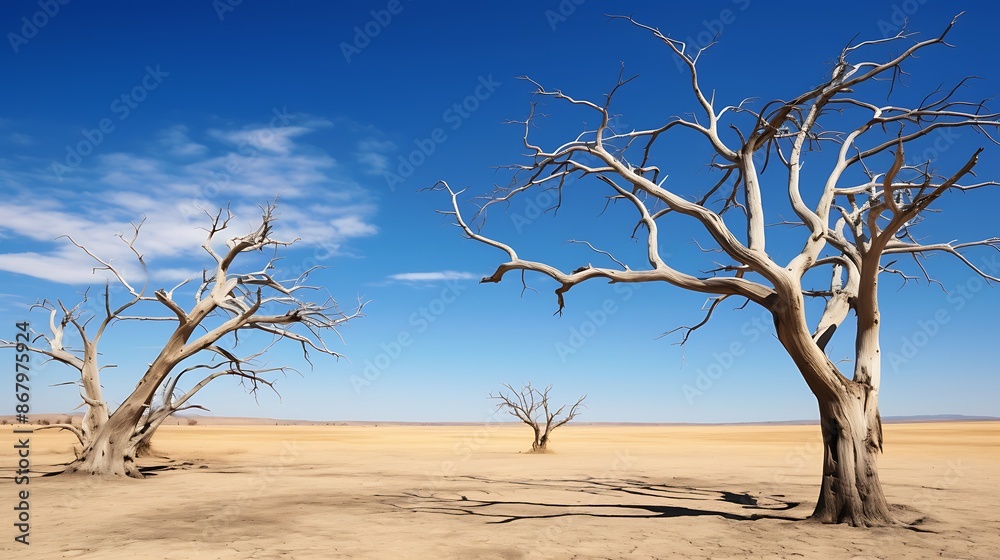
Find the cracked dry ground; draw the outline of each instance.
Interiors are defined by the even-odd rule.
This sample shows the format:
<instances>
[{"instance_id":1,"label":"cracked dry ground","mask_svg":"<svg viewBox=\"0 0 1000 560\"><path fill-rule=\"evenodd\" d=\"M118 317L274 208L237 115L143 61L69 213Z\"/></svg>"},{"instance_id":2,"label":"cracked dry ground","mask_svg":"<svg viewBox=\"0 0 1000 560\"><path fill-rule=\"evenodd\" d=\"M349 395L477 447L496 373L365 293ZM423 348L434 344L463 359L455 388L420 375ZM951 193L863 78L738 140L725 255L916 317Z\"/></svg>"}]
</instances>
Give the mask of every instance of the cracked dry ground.
<instances>
[{"instance_id":1,"label":"cracked dry ground","mask_svg":"<svg viewBox=\"0 0 1000 560\"><path fill-rule=\"evenodd\" d=\"M888 498L906 527L866 529L805 523L818 494L820 451L816 426L568 426L555 434L553 454L520 454L529 442L525 427L509 425L433 426L165 426L153 444L158 453L171 457L145 459L147 480L113 480L36 476L31 483L31 549L13 543L10 522L0 553L3 558L255 559L282 558L799 558L996 558L1000 550L1000 518L994 505L1000 501L1000 422L888 425L881 474ZM53 471L71 455L68 435L42 431L32 436L32 460L41 471ZM14 496L12 452L8 444L0 457L6 503Z\"/></svg>"}]
</instances>

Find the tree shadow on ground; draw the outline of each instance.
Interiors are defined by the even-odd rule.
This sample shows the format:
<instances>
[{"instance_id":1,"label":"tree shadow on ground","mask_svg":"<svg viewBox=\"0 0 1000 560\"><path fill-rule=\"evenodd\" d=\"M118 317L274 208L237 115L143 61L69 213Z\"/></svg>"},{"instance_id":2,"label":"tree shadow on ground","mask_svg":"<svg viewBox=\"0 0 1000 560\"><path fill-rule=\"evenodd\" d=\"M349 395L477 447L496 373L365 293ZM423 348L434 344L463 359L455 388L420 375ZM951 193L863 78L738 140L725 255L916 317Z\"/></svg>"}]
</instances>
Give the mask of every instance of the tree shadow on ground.
<instances>
[{"instance_id":1,"label":"tree shadow on ground","mask_svg":"<svg viewBox=\"0 0 1000 560\"><path fill-rule=\"evenodd\" d=\"M411 492L394 498L404 498L406 502L392 505L415 512L451 515L465 515L490 518L488 523L501 524L528 519L547 519L568 517L623 518L663 518L713 516L731 520L746 521L769 519L800 521L804 516L779 514L800 506L800 502L787 500L782 496L754 496L748 493L670 484L656 484L634 479L598 479L594 478L533 481L503 480L484 477L464 476L450 479L458 492ZM531 500L492 498L496 495L523 494L525 489L532 489L546 498ZM553 492L565 493L573 500L552 498ZM579 493L591 496L580 500ZM490 498L478 494L490 494Z\"/></svg>"},{"instance_id":2,"label":"tree shadow on ground","mask_svg":"<svg viewBox=\"0 0 1000 560\"><path fill-rule=\"evenodd\" d=\"M188 461L173 460L166 457L159 456L155 458L155 462L147 458L143 458L145 463L153 463L139 466L138 469L145 478L151 478L156 476L161 472L188 470L208 467L203 466L199 467L195 463ZM42 477L53 477L65 474L67 469L73 462L68 462L34 467L32 471L35 476Z\"/></svg>"}]
</instances>

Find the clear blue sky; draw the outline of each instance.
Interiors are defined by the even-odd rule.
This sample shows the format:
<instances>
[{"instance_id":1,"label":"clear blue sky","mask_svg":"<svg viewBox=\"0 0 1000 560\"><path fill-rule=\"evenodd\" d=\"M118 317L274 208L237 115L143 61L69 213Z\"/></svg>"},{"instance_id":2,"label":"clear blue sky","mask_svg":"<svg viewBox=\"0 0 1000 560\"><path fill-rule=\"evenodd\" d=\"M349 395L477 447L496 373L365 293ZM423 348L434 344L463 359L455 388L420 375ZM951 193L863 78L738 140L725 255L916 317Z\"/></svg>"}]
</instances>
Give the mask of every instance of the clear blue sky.
<instances>
[{"instance_id":1,"label":"clear blue sky","mask_svg":"<svg viewBox=\"0 0 1000 560\"><path fill-rule=\"evenodd\" d=\"M596 99L613 84L621 63L640 76L622 95L617 110L628 128L654 125L671 115L695 110L685 77L655 39L603 14L626 13L694 44L719 31L719 43L704 54L704 82L723 103L794 96L825 77L841 47L853 37L880 38L907 16L912 30L937 34L958 10L967 10L950 39L955 49L938 48L911 64L910 98L971 74L982 76L962 93L971 100L1000 94L995 23L1000 11L993 2L845 2L810 4L742 0L689 3L515 1L485 4L366 1L352 3L243 1L69 2L5 1L0 8L0 77L0 328L13 337L14 321L29 319L40 329L47 318L26 308L39 297L73 302L92 277L88 258L55 236L67 233L128 267L115 234L145 216L140 246L149 260L153 286L168 286L205 264L194 206L232 206L243 224L256 218L253 208L280 195L280 233L304 238L282 264L288 272L317 262L329 268L310 277L348 307L358 296L371 301L366 315L343 330L345 361L317 356L311 372L291 345L274 349L268 361L301 366L303 375L279 379L280 398L262 393L258 404L227 379L217 381L197 399L217 414L329 420L481 421L493 408L485 396L502 382L552 384L557 401L589 394L584 421L713 422L816 418L816 403L773 335L760 309L726 307L682 349L663 331L699 320L704 297L653 284L631 289L596 283L575 287L560 318L549 280L534 277L522 298L516 276L499 285L477 284L505 255L463 238L437 210L449 203L440 193L418 192L440 179L479 195L507 179L493 167L521 161L520 129L501 123L526 116L533 88L515 77L524 75L579 96ZM954 413L1000 415L996 329L1000 298L952 260L936 256L929 265L953 295L922 283L897 292L898 279L883 279L883 351L900 354L914 337L921 348L904 362L884 365L882 415ZM486 230L532 257L549 256L567 270L599 258L561 242L581 237L633 259L637 250L622 219L599 220L602 196L581 187L558 218L536 218L535 196L513 202L509 214L492 213ZM107 337L102 360L120 366L103 374L107 395L114 405L132 388L164 335L159 329L123 323ZM925 226L929 240L976 239L1000 234L995 214L1000 192L980 192L949 200ZM698 191L708 186L707 147L679 136L660 166ZM50 387L74 378L69 369L53 364L38 368L32 399L37 411L67 412L80 402L72 386ZM575 137L585 117L556 103L537 138L550 144ZM965 131L941 155L941 166L959 166L985 139ZM704 267L690 247L691 232L680 227L669 245L689 271ZM691 399L684 394L702 372L721 367L722 374ZM435 149L412 169L400 169L400 159L422 145ZM978 168L981 178L1000 177L995 145ZM849 357L851 337L848 332L832 350L836 359ZM369 363L380 369L371 384L355 388ZM788 238L798 245L799 231L772 229L772 240ZM392 345L402 332L413 342L396 353ZM744 351L731 358L724 353L735 344Z\"/></svg>"}]
</instances>

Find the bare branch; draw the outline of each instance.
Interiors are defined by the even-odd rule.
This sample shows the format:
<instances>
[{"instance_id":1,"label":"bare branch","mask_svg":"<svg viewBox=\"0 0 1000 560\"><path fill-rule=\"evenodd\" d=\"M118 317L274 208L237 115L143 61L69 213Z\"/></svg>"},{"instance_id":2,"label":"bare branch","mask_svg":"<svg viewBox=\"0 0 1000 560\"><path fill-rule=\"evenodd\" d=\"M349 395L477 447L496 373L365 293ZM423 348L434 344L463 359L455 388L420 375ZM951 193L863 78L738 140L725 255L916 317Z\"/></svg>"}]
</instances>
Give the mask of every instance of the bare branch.
<instances>
[{"instance_id":1,"label":"bare branch","mask_svg":"<svg viewBox=\"0 0 1000 560\"><path fill-rule=\"evenodd\" d=\"M680 326L664 333L656 338L660 338L681 330L685 330L682 340L676 344L684 346L693 332L697 330L709 322L717 306L730 296L727 295L710 298L711 302L702 320L691 326Z\"/></svg>"},{"instance_id":2,"label":"bare branch","mask_svg":"<svg viewBox=\"0 0 1000 560\"><path fill-rule=\"evenodd\" d=\"M48 429L54 429L68 431L74 434L81 445L85 445L85 438L81 429L73 424L50 424L39 426L34 428L34 431L38 431Z\"/></svg>"},{"instance_id":3,"label":"bare branch","mask_svg":"<svg viewBox=\"0 0 1000 560\"><path fill-rule=\"evenodd\" d=\"M471 228L463 218L458 206L457 196L461 192L454 192L445 182L439 182L434 187L448 192L451 197L453 210L444 214L454 216L458 225L467 237L500 249L507 253L511 260L499 266L494 275L483 278L482 282L499 282L507 272L514 270L529 270L542 273L556 280L560 285L556 292L559 314L565 305L564 294L575 285L592 278L605 278L612 282L636 282L663 281L695 291L719 294L738 294L763 304L774 291L762 285L739 277L727 278L720 277L700 278L682 273L666 265L659 257L655 240L656 228L647 212L643 212L643 219L649 223L651 233L648 239L650 259L655 263L652 270L621 270L592 267L582 267L569 274L565 274L554 267L540 262L522 260L510 246L479 234ZM635 196L623 189L619 192L636 202ZM642 206L640 201L637 208Z\"/></svg>"},{"instance_id":4,"label":"bare branch","mask_svg":"<svg viewBox=\"0 0 1000 560\"><path fill-rule=\"evenodd\" d=\"M1000 282L1000 278L989 274L973 264L966 256L958 251L970 247L989 247L1000 252L1000 238L994 237L977 241L961 243L954 242L925 245L914 243L906 243L895 240L889 242L883 252L885 254L909 253L914 255L938 251L952 255L977 274L988 281ZM928 281L932 280L927 275Z\"/></svg>"}]
</instances>

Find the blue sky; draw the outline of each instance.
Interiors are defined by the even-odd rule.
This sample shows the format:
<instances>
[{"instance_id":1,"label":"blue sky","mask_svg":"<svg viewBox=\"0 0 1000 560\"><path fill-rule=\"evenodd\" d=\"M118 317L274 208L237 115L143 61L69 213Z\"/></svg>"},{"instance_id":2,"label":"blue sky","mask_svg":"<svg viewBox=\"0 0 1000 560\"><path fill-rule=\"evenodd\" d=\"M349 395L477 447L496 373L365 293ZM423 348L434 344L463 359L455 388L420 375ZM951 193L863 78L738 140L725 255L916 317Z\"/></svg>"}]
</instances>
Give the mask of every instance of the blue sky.
<instances>
[{"instance_id":1,"label":"blue sky","mask_svg":"<svg viewBox=\"0 0 1000 560\"><path fill-rule=\"evenodd\" d=\"M616 107L623 128L655 126L669 116L695 110L686 79L660 43L604 13L625 13L695 45L720 32L719 43L704 53L702 81L725 104L747 97L788 98L824 80L841 48L854 36L874 39L895 31L905 15L914 31L935 34L962 8L968 11L950 37L955 49L936 48L909 65L908 87L894 94L906 101L971 74L982 76L962 93L971 100L1000 93L994 23L999 10L990 2L842 2L812 5L807 16L799 3L728 0L671 6L637 2L521 1L488 4L363 1L347 6L324 2L68 2L4 1L0 21L6 39L0 55L0 287L0 327L13 335L15 321L30 319L39 329L47 318L26 308L38 298L73 300L94 279L88 257L56 236L66 233L136 274L115 234L146 217L139 243L150 264L152 287L170 286L204 266L198 208L231 205L243 225L256 219L256 207L279 196L279 236L303 238L280 265L290 272L316 264L329 267L309 277L347 307L359 297L370 301L365 316L343 329L345 361L317 357L311 372L292 345L273 349L269 362L299 366L304 375L279 379L281 398L263 393L257 402L225 378L205 389L198 400L216 414L326 420L481 421L491 414L487 394L505 383L553 384L557 401L589 394L584 421L719 422L816 418L816 403L776 340L762 309L726 307L682 349L664 331L699 320L704 297L665 286L582 285L572 290L564 315L557 317L552 281L530 276L528 293L513 275L500 285L477 284L505 255L466 239L437 210L448 207L446 197L422 190L442 178L471 197L507 180L495 167L522 161L521 129L502 123L525 117L532 96L522 74L580 97L597 99L613 85L621 64L640 77L623 92ZM928 265L950 291L883 278L883 352L902 357L884 365L882 415L954 413L1000 415L996 336L1000 297L952 260L935 256ZM534 258L546 257L568 270L599 258L563 241L585 238L630 260L638 255L624 212L600 217L602 196L581 187L556 218L537 212L548 201L536 194L514 201L507 214L491 212L485 231ZM122 323L105 340L103 360L119 366L103 374L106 393L114 405L131 389L162 338L162 330ZM925 223L928 240L978 239L995 235L998 192L976 192L949 200ZM681 136L663 153L662 168L697 191L710 185L706 146ZM55 364L37 368L32 400L37 411L66 412L79 404L73 388L49 386L74 379L71 371ZM971 132L939 140L941 166L960 166L977 146L988 145L978 171L985 179L1000 176L999 151ZM550 102L536 140L552 145L573 138L590 116ZM705 265L691 243L695 231L679 225L668 249L693 272ZM800 231L775 228L769 234L777 252L800 244ZM831 352L836 359L849 357L851 336L846 332ZM429 155L410 157L421 145Z\"/></svg>"}]
</instances>

